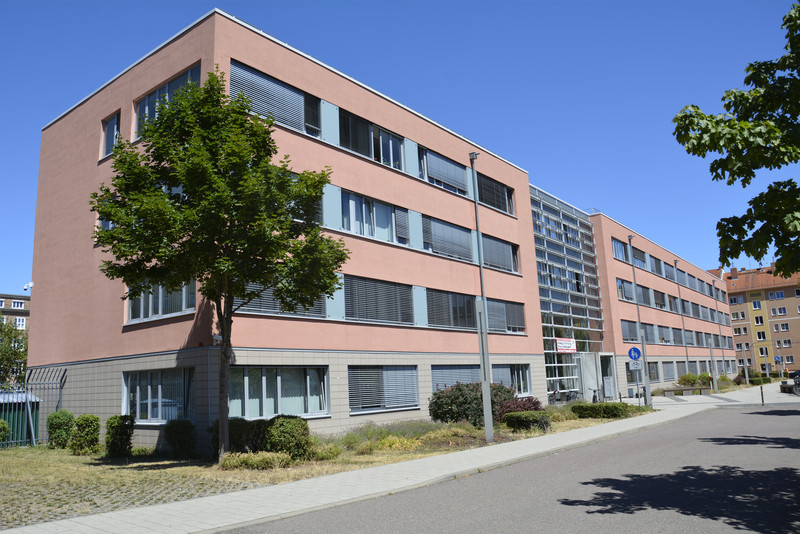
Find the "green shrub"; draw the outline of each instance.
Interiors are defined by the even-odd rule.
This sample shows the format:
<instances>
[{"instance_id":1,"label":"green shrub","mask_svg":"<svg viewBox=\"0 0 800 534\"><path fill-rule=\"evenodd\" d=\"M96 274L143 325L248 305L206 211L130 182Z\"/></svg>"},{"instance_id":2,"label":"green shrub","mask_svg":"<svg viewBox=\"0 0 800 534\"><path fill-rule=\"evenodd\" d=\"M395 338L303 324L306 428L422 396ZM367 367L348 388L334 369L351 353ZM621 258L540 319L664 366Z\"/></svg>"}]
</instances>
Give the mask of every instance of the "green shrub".
<instances>
[{"instance_id":1,"label":"green shrub","mask_svg":"<svg viewBox=\"0 0 800 534\"><path fill-rule=\"evenodd\" d=\"M131 451L131 456L136 457L148 457L155 456L156 452L155 448L151 447L134 447Z\"/></svg>"},{"instance_id":2,"label":"green shrub","mask_svg":"<svg viewBox=\"0 0 800 534\"><path fill-rule=\"evenodd\" d=\"M132 441L134 429L135 417L131 415L113 415L107 419L106 424L105 444L106 448L106 455L110 457L125 457L130 456L132 447Z\"/></svg>"},{"instance_id":3,"label":"green shrub","mask_svg":"<svg viewBox=\"0 0 800 534\"><path fill-rule=\"evenodd\" d=\"M228 423L229 427L229 448L230 452L237 452L242 453L254 451L253 443L252 428L251 422L243 418L230 418Z\"/></svg>"},{"instance_id":4,"label":"green shrub","mask_svg":"<svg viewBox=\"0 0 800 534\"><path fill-rule=\"evenodd\" d=\"M551 405L546 407L544 411L549 417L552 422L559 422L578 419L577 415L571 410L571 404L566 404L564 405Z\"/></svg>"},{"instance_id":5,"label":"green shrub","mask_svg":"<svg viewBox=\"0 0 800 534\"><path fill-rule=\"evenodd\" d=\"M266 432L264 439L264 445L262 450L270 452L283 452L288 454L294 459L303 459L307 458L311 447L311 441L309 429L307 421L297 416L280 415L268 421Z\"/></svg>"},{"instance_id":6,"label":"green shrub","mask_svg":"<svg viewBox=\"0 0 800 534\"><path fill-rule=\"evenodd\" d=\"M290 455L286 453L276 452L262 452L252 453L226 453L220 465L222 470L243 469L256 469L263 470L288 467L292 465L293 461Z\"/></svg>"},{"instance_id":7,"label":"green shrub","mask_svg":"<svg viewBox=\"0 0 800 534\"><path fill-rule=\"evenodd\" d=\"M508 413L517 412L523 412L542 411L543 409L541 401L534 397L520 397L505 401L500 404L498 411L499 420L504 420L504 418Z\"/></svg>"},{"instance_id":8,"label":"green shrub","mask_svg":"<svg viewBox=\"0 0 800 534\"><path fill-rule=\"evenodd\" d=\"M339 456L344 452L342 447L335 443L314 443L310 449L308 455L308 459L314 461L322 461L331 460Z\"/></svg>"},{"instance_id":9,"label":"green shrub","mask_svg":"<svg viewBox=\"0 0 800 534\"><path fill-rule=\"evenodd\" d=\"M191 421L180 419L173 419L168 422L165 427L165 438L174 456L178 458L187 458L194 455L196 444L196 437L195 426Z\"/></svg>"},{"instance_id":10,"label":"green shrub","mask_svg":"<svg viewBox=\"0 0 800 534\"><path fill-rule=\"evenodd\" d=\"M7 421L3 419L0 419L0 442L3 442L9 439L10 433L10 427Z\"/></svg>"},{"instance_id":11,"label":"green shrub","mask_svg":"<svg viewBox=\"0 0 800 534\"><path fill-rule=\"evenodd\" d=\"M97 452L99 448L99 443L100 421L98 415L84 414L75 419L75 426L69 442L69 447L75 455L89 454Z\"/></svg>"},{"instance_id":12,"label":"green shrub","mask_svg":"<svg viewBox=\"0 0 800 534\"><path fill-rule=\"evenodd\" d=\"M592 404L586 403L577 403L572 406L572 411L580 418L623 418L629 416L628 404L620 402L610 402L606 403L596 403Z\"/></svg>"},{"instance_id":13,"label":"green shrub","mask_svg":"<svg viewBox=\"0 0 800 534\"><path fill-rule=\"evenodd\" d=\"M697 383L701 385L708 386L711 384L712 378L707 372L705 372L698 375Z\"/></svg>"},{"instance_id":14,"label":"green shrub","mask_svg":"<svg viewBox=\"0 0 800 534\"><path fill-rule=\"evenodd\" d=\"M399 436L391 435L380 440L377 444L377 448L380 450L400 450L405 451L416 450L422 447L422 442L416 438L410 438Z\"/></svg>"},{"instance_id":15,"label":"green shrub","mask_svg":"<svg viewBox=\"0 0 800 534\"><path fill-rule=\"evenodd\" d=\"M49 438L49 443L51 447L64 449L68 446L75 424L75 416L68 410L64 409L60 409L48 415L46 424Z\"/></svg>"},{"instance_id":16,"label":"green shrub","mask_svg":"<svg viewBox=\"0 0 800 534\"><path fill-rule=\"evenodd\" d=\"M465 421L477 427L483 427L484 423L483 416L483 404L481 383L459 384L434 392L429 404L429 413L434 420L445 422L454 422ZM500 408L503 402L513 400L515 395L512 389L500 384L490 384L490 392L493 421L500 421Z\"/></svg>"},{"instance_id":17,"label":"green shrub","mask_svg":"<svg viewBox=\"0 0 800 534\"><path fill-rule=\"evenodd\" d=\"M545 433L550 430L551 424L549 416L545 413L541 411L524 411L520 412L515 412L507 413L505 417L505 424L514 431L525 430L536 428L541 430Z\"/></svg>"},{"instance_id":18,"label":"green shrub","mask_svg":"<svg viewBox=\"0 0 800 534\"><path fill-rule=\"evenodd\" d=\"M692 386L697 383L699 379L698 375L690 373L686 374L681 376L678 380L678 384L685 386Z\"/></svg>"}]
</instances>

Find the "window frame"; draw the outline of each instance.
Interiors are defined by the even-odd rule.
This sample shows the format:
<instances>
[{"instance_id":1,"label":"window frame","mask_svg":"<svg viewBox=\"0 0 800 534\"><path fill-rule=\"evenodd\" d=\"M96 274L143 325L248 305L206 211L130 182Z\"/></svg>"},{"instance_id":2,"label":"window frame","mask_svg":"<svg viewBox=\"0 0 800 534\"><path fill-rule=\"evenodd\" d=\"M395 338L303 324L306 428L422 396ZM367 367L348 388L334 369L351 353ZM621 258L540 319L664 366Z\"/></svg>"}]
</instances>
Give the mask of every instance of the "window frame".
<instances>
[{"instance_id":1,"label":"window frame","mask_svg":"<svg viewBox=\"0 0 800 534\"><path fill-rule=\"evenodd\" d=\"M120 120L121 114L119 110L102 121L102 134L101 159L107 158L113 154L113 150L120 136ZM109 131L109 128L113 128L113 131Z\"/></svg>"},{"instance_id":2,"label":"window frame","mask_svg":"<svg viewBox=\"0 0 800 534\"><path fill-rule=\"evenodd\" d=\"M178 368L146 369L122 372L122 398L121 415L134 415L136 425L165 425L168 421L176 419L194 421L196 414L194 367L176 367ZM166 411L169 407L165 406L164 391L164 371L181 370L180 380L181 396L180 404L177 408L178 413L183 413L183 417L165 417ZM147 418L140 418L142 403L147 405ZM142 388L147 387L147 401L141 399ZM147 375L147 384L142 387L140 378ZM157 384L152 384L151 379L154 373L157 373ZM152 415L152 406L157 406L157 416ZM136 406L136 414L131 414L131 404ZM135 390L132 392L132 382L135 377Z\"/></svg>"},{"instance_id":3,"label":"window frame","mask_svg":"<svg viewBox=\"0 0 800 534\"><path fill-rule=\"evenodd\" d=\"M377 413L413 410L419 410L421 406L419 380L419 371L417 365L348 365L348 406L350 415L365 415Z\"/></svg>"},{"instance_id":4,"label":"window frame","mask_svg":"<svg viewBox=\"0 0 800 534\"><path fill-rule=\"evenodd\" d=\"M331 405L329 380L329 367L325 365L311 365L303 366L285 365L281 366L238 365L231 367L231 386L229 390L229 418L240 417L249 420L270 419L279 415L292 415L308 419L328 417L331 415ZM296 384L289 384L290 372L303 371L303 411L299 413L286 408L288 397L286 388ZM268 413L271 392L274 396L272 403L275 413ZM311 409L312 402L319 402L320 409ZM254 404L258 406L258 414L252 414ZM237 393L241 393L241 398L230 398ZM240 385L238 377L240 371L242 380ZM317 401L311 401L314 396L319 397ZM270 379L275 381L269 385ZM255 388L250 382L256 383ZM256 372L251 378L251 372ZM234 409L237 405L239 410Z\"/></svg>"},{"instance_id":5,"label":"window frame","mask_svg":"<svg viewBox=\"0 0 800 534\"><path fill-rule=\"evenodd\" d=\"M126 325L135 324L195 313L196 309L196 283L192 281L181 286L181 303L179 311L163 313L164 305L164 299L174 295L178 290L168 291L161 285L155 284L150 288L137 297L126 299ZM138 310L136 318L134 316L134 310ZM157 313L152 312L157 308Z\"/></svg>"}]
</instances>

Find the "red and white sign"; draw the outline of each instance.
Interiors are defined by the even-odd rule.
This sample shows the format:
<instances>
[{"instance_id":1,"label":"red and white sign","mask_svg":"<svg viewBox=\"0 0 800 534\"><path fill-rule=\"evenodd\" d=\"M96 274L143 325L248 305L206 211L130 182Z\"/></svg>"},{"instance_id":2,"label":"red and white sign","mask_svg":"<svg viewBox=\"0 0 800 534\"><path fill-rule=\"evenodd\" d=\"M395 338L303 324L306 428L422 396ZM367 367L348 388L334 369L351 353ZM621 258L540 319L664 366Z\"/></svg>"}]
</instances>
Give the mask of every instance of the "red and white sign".
<instances>
[{"instance_id":1,"label":"red and white sign","mask_svg":"<svg viewBox=\"0 0 800 534\"><path fill-rule=\"evenodd\" d=\"M558 353L576 353L576 340L567 338L556 338L556 348Z\"/></svg>"}]
</instances>

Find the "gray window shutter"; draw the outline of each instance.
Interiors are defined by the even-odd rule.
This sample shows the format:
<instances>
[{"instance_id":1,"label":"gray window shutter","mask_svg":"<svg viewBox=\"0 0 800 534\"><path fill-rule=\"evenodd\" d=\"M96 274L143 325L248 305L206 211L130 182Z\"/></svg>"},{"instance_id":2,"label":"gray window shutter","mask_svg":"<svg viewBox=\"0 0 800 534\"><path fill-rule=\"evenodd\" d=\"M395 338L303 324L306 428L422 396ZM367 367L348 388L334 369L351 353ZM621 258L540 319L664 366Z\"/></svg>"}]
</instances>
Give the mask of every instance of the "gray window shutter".
<instances>
[{"instance_id":1,"label":"gray window shutter","mask_svg":"<svg viewBox=\"0 0 800 534\"><path fill-rule=\"evenodd\" d=\"M304 111L305 107L304 93L299 90L239 62L231 61L230 88L231 95L235 96L240 93L246 96L251 100L253 113L263 116L272 116L275 121L300 131L305 131Z\"/></svg>"},{"instance_id":2,"label":"gray window shutter","mask_svg":"<svg viewBox=\"0 0 800 534\"><path fill-rule=\"evenodd\" d=\"M445 389L453 386L459 383L464 384L480 382L480 374L479 365L431 365L432 381L432 387L433 391Z\"/></svg>"},{"instance_id":3,"label":"gray window shutter","mask_svg":"<svg viewBox=\"0 0 800 534\"><path fill-rule=\"evenodd\" d=\"M423 238L426 243L429 243L433 252L447 256L470 261L472 260L472 242L470 230L436 219L423 215Z\"/></svg>"},{"instance_id":4,"label":"gray window shutter","mask_svg":"<svg viewBox=\"0 0 800 534\"><path fill-rule=\"evenodd\" d=\"M502 301L489 299L487 300L488 316L488 329L491 331L505 332L507 330L506 309L506 303Z\"/></svg>"},{"instance_id":5,"label":"gray window shutter","mask_svg":"<svg viewBox=\"0 0 800 534\"><path fill-rule=\"evenodd\" d=\"M395 234L398 239L403 239L407 241L409 240L408 210L401 208L394 208L395 218Z\"/></svg>"},{"instance_id":6,"label":"gray window shutter","mask_svg":"<svg viewBox=\"0 0 800 534\"><path fill-rule=\"evenodd\" d=\"M524 332L526 328L524 314L524 305L520 303L506 302L506 306L507 328L511 331Z\"/></svg>"},{"instance_id":7,"label":"gray window shutter","mask_svg":"<svg viewBox=\"0 0 800 534\"><path fill-rule=\"evenodd\" d=\"M282 310L279 302L274 297L274 292L272 288L264 288L260 285L251 283L246 286L248 291L261 291L261 296L254 299L240 308L238 311L263 314L279 314L294 315L316 317L326 317L326 301L325 297L316 300L312 307L305 309L300 305L292 312L287 312ZM242 300L237 298L234 301L234 308L241 306Z\"/></svg>"},{"instance_id":8,"label":"gray window shutter","mask_svg":"<svg viewBox=\"0 0 800 534\"><path fill-rule=\"evenodd\" d=\"M393 409L419 406L418 378L416 366L348 366L348 377L349 405L351 411L361 411L387 409Z\"/></svg>"},{"instance_id":9,"label":"gray window shutter","mask_svg":"<svg viewBox=\"0 0 800 534\"><path fill-rule=\"evenodd\" d=\"M492 366L492 383L501 384L507 387L512 387L512 379L511 366L507 364L497 364Z\"/></svg>"},{"instance_id":10,"label":"gray window shutter","mask_svg":"<svg viewBox=\"0 0 800 534\"><path fill-rule=\"evenodd\" d=\"M419 405L419 400L417 370L416 366L385 366L383 369L383 406L386 408L392 408L413 407Z\"/></svg>"},{"instance_id":11,"label":"gray window shutter","mask_svg":"<svg viewBox=\"0 0 800 534\"><path fill-rule=\"evenodd\" d=\"M345 315L347 319L404 324L413 324L413 304L412 287L409 285L345 275Z\"/></svg>"},{"instance_id":12,"label":"gray window shutter","mask_svg":"<svg viewBox=\"0 0 800 534\"><path fill-rule=\"evenodd\" d=\"M381 408L383 396L382 387L382 371L380 366L348 366L348 373L349 405L352 411L375 409Z\"/></svg>"},{"instance_id":13,"label":"gray window shutter","mask_svg":"<svg viewBox=\"0 0 800 534\"><path fill-rule=\"evenodd\" d=\"M429 176L459 189L463 190L467 190L465 167L453 161L430 150L427 150L427 166Z\"/></svg>"},{"instance_id":14,"label":"gray window shutter","mask_svg":"<svg viewBox=\"0 0 800 534\"><path fill-rule=\"evenodd\" d=\"M479 201L493 207L506 212L511 212L511 206L508 205L509 193L509 189L503 184L478 173L478 185Z\"/></svg>"},{"instance_id":15,"label":"gray window shutter","mask_svg":"<svg viewBox=\"0 0 800 534\"><path fill-rule=\"evenodd\" d=\"M484 265L512 272L514 271L513 246L509 243L483 234Z\"/></svg>"}]
</instances>

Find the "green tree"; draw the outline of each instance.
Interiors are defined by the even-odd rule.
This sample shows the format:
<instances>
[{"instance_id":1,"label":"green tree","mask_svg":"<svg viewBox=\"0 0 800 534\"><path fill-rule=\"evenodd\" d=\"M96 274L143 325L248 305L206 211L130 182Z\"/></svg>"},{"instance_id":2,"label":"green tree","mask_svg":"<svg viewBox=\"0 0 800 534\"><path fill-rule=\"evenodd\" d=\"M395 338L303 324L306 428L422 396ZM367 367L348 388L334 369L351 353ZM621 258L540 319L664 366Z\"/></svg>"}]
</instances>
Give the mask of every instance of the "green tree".
<instances>
[{"instance_id":1,"label":"green tree","mask_svg":"<svg viewBox=\"0 0 800 534\"><path fill-rule=\"evenodd\" d=\"M738 181L744 187L749 185L759 169L774 170L797 163L800 158L800 77L800 5L795 4L784 17L782 26L786 31L786 54L772 61L755 61L746 67L745 90L733 89L725 92L722 99L725 113L714 115L705 114L696 105L685 106L673 119L675 137L688 153L704 158L709 152L720 154L710 164L711 179L732 185ZM716 226L720 245L720 262L726 266L743 253L761 261L772 244L776 250L775 275L788 276L800 270L800 190L795 180L773 182L764 192L751 199L746 214L721 219Z\"/></svg>"},{"instance_id":2,"label":"green tree","mask_svg":"<svg viewBox=\"0 0 800 534\"><path fill-rule=\"evenodd\" d=\"M27 329L18 329L14 322L14 317L9 316L5 317L0 313L0 384L11 383L23 384L27 360L28 336Z\"/></svg>"},{"instance_id":3,"label":"green tree","mask_svg":"<svg viewBox=\"0 0 800 534\"><path fill-rule=\"evenodd\" d=\"M102 184L91 200L91 208L105 224L99 225L93 237L113 259L104 260L100 269L110 279L121 279L128 288L123 298L139 296L157 283L172 291L195 279L206 302L212 303L221 339L221 361L219 379L219 458L229 449L228 428L229 364L232 358L231 331L236 310L262 293L252 287L272 288L276 299L286 311L309 306L322 295L330 295L341 285L336 273L349 255L342 242L324 235L316 220L325 184L329 183L330 170L297 172L292 169L287 156L278 164L271 163L278 150L272 136L272 121L252 116L250 103L244 96L227 97L224 75L216 69L202 86L190 83L168 103L161 101L156 118L142 124L137 142L119 139L114 149L111 185Z\"/></svg>"}]
</instances>

